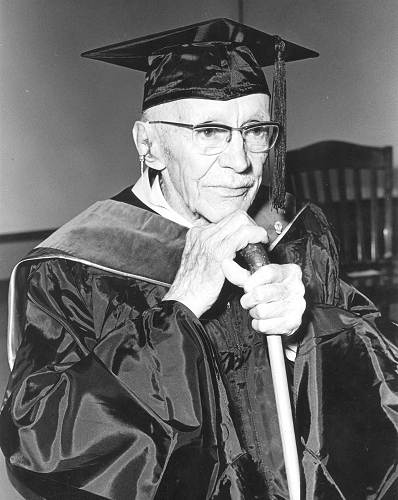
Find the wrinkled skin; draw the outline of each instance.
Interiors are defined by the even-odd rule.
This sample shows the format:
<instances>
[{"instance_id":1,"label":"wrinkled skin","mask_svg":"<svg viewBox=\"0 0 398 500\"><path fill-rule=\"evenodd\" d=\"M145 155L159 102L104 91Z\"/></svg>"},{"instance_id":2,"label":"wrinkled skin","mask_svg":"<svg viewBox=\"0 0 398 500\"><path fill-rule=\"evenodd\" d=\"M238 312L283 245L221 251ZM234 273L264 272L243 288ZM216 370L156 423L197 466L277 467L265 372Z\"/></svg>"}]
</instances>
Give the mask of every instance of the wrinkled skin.
<instances>
[{"instance_id":1,"label":"wrinkled skin","mask_svg":"<svg viewBox=\"0 0 398 500\"><path fill-rule=\"evenodd\" d=\"M225 279L244 288L246 293L242 299L242 307L248 309L253 319L253 328L266 334L291 334L299 328L305 307L304 292L300 269L296 265L264 267L252 276L235 262L236 253L249 243L268 242L266 230L257 226L246 213L252 203L261 183L263 167L267 154L247 152L241 134L235 130L229 143L222 153L210 156L201 154L192 142L190 130L164 125L137 122L133 131L138 151L146 156L147 165L161 172L162 191L170 206L195 225L187 234L187 240L180 267L166 299L180 301L200 317L213 305L219 295ZM234 127L269 119L269 97L263 94L254 94L226 101L213 101L201 99L186 99L157 106L148 111L145 118L151 120L165 120L191 124L220 123Z\"/></svg>"}]
</instances>

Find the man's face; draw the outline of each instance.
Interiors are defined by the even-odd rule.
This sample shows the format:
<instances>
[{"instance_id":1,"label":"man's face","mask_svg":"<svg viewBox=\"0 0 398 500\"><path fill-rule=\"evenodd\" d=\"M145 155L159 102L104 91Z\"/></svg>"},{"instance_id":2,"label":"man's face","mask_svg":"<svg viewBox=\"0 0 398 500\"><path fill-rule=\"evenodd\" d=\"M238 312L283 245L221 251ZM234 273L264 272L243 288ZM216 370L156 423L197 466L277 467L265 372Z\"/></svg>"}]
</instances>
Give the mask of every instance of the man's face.
<instances>
[{"instance_id":1,"label":"man's face","mask_svg":"<svg viewBox=\"0 0 398 500\"><path fill-rule=\"evenodd\" d=\"M252 153L246 150L240 131L232 131L232 137L223 152L213 155L204 155L192 141L192 130L166 125L150 125L160 127L157 131L162 147L165 168L162 173L162 186L166 198L170 205L182 215L191 220L204 219L211 222L217 222L238 209L247 210L251 205L261 183L263 167L268 153ZM217 101L202 99L183 99L166 105L162 111L163 117L158 119L186 123L194 125L216 123L239 127L260 121L269 121L269 97L264 94L254 94L227 101Z\"/></svg>"}]
</instances>

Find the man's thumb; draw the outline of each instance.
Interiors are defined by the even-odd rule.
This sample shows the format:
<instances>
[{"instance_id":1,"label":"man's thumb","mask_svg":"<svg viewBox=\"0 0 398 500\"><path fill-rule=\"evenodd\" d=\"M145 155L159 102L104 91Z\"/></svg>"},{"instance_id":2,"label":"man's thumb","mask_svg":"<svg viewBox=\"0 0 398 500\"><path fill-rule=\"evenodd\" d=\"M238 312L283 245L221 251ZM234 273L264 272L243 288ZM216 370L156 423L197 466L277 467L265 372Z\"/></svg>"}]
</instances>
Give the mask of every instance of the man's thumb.
<instances>
[{"instance_id":1,"label":"man's thumb","mask_svg":"<svg viewBox=\"0 0 398 500\"><path fill-rule=\"evenodd\" d=\"M224 274L227 280L234 284L243 288L247 280L250 276L249 271L243 268L231 259L224 259L221 264Z\"/></svg>"}]
</instances>

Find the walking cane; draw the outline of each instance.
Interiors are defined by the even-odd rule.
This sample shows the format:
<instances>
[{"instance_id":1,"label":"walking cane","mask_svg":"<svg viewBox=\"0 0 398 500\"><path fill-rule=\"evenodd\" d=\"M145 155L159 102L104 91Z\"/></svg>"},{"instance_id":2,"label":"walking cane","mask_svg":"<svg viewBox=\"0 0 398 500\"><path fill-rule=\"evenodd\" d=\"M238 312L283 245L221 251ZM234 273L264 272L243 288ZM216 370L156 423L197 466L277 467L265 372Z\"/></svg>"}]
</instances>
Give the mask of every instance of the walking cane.
<instances>
[{"instance_id":1,"label":"walking cane","mask_svg":"<svg viewBox=\"0 0 398 500\"><path fill-rule=\"evenodd\" d=\"M289 492L290 500L300 500L300 472L291 405L286 372L283 348L280 335L268 335L267 341L271 370L279 424L281 439ZM247 263L252 274L262 266L269 264L269 260L265 248L262 244L250 244L239 252Z\"/></svg>"}]
</instances>

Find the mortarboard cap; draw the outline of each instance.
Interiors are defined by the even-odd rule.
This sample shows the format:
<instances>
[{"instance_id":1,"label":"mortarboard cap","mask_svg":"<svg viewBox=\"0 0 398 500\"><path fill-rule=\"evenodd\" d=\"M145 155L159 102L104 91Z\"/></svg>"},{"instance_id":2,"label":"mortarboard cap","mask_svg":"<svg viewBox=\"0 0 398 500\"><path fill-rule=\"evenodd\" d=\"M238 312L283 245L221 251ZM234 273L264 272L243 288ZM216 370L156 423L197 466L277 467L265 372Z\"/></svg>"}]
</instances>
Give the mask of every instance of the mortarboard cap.
<instances>
[{"instance_id":1,"label":"mortarboard cap","mask_svg":"<svg viewBox=\"0 0 398 500\"><path fill-rule=\"evenodd\" d=\"M318 53L282 39L228 19L219 18L106 46L85 52L82 56L146 72L143 105L143 110L162 103L187 98L200 98L218 100L227 100L255 93L264 93L270 95L262 67L275 65L272 95L272 118L280 123L283 131L276 147L276 166L273 173L273 198L275 207L282 207L284 203L284 178L286 142L286 105L285 62L317 57Z\"/></svg>"}]
</instances>

